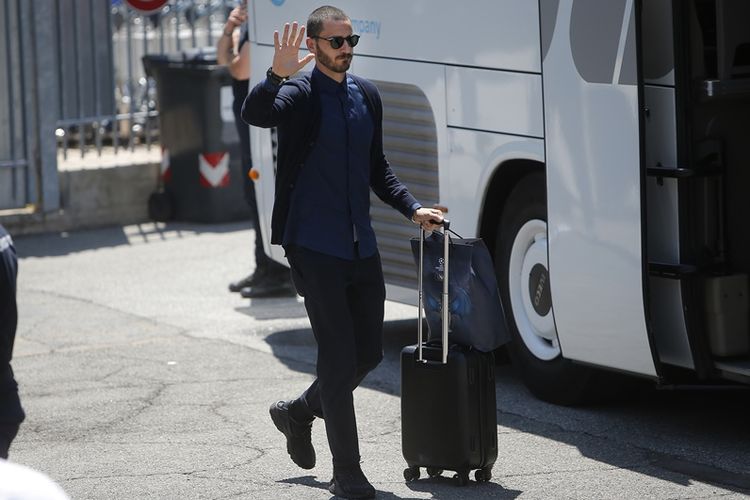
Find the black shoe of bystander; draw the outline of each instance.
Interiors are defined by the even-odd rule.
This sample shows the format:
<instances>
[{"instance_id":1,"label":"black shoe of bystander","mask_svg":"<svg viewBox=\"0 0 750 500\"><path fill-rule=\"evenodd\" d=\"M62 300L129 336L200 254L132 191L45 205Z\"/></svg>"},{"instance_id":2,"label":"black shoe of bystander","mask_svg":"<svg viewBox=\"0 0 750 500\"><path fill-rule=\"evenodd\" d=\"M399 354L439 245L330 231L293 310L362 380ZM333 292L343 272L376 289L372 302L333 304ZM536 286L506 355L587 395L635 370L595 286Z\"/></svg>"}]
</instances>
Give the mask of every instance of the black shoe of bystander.
<instances>
[{"instance_id":1,"label":"black shoe of bystander","mask_svg":"<svg viewBox=\"0 0 750 500\"><path fill-rule=\"evenodd\" d=\"M265 278L265 272L255 270L257 271L237 281L229 283L229 290L232 292L240 292L242 289L254 286L256 284Z\"/></svg>"},{"instance_id":2,"label":"black shoe of bystander","mask_svg":"<svg viewBox=\"0 0 750 500\"><path fill-rule=\"evenodd\" d=\"M252 286L241 289L240 293L243 298L260 298L283 297L293 297L297 295L296 289L289 279L285 278L286 279L272 280L273 279L264 280Z\"/></svg>"}]
</instances>

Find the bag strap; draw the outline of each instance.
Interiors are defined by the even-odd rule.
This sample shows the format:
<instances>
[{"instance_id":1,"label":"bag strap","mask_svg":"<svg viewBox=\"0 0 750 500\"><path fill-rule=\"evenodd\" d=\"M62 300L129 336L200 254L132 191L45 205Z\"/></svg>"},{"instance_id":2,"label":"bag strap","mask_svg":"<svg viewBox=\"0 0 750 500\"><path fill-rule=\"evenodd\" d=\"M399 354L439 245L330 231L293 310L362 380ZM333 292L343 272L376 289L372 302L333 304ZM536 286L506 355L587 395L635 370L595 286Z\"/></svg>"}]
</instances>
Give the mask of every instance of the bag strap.
<instances>
[{"instance_id":1,"label":"bag strap","mask_svg":"<svg viewBox=\"0 0 750 500\"><path fill-rule=\"evenodd\" d=\"M446 228L448 233L449 232L453 234L453 235L460 239L465 239L457 233L451 229L450 228Z\"/></svg>"}]
</instances>

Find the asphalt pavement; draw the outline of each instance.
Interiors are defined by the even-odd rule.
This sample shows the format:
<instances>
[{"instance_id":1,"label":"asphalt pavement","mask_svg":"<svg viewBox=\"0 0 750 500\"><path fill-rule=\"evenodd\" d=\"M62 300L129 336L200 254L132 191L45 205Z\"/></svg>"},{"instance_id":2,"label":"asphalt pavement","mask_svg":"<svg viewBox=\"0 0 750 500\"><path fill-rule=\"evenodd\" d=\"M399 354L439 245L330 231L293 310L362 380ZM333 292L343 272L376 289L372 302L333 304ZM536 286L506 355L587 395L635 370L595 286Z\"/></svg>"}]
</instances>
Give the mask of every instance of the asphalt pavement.
<instances>
[{"instance_id":1,"label":"asphalt pavement","mask_svg":"<svg viewBox=\"0 0 750 500\"><path fill-rule=\"evenodd\" d=\"M139 225L18 237L15 242L21 258L19 276L19 327L13 363L28 417L11 449L11 460L45 472L74 499L331 499L327 486L332 471L322 422L316 422L312 433L319 465L309 472L298 468L288 459L283 438L268 418L268 407L276 399L294 397L314 379L315 346L301 298L280 298L249 301L227 291L228 283L253 270L252 230L247 223L203 224L176 223ZM679 395L648 392L622 403L589 408L559 408L531 397L507 365L497 366L499 456L490 482L459 487L448 477L404 481L401 442L398 356L402 346L415 342L416 308L390 302L386 306L385 360L355 393L364 470L383 499L624 498L746 498L750 492L750 440L745 393Z\"/></svg>"}]
</instances>

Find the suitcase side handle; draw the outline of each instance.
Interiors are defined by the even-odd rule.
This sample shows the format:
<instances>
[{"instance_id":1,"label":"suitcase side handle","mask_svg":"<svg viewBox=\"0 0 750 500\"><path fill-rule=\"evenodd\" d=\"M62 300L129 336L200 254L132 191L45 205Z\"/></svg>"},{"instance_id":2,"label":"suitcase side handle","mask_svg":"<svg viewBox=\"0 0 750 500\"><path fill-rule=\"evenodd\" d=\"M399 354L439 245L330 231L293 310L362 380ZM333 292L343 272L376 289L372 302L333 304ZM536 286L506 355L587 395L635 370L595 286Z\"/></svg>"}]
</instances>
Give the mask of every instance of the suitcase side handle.
<instances>
[{"instance_id":1,"label":"suitcase side handle","mask_svg":"<svg viewBox=\"0 0 750 500\"><path fill-rule=\"evenodd\" d=\"M446 364L448 356L449 306L449 240L450 220L444 219L441 224L443 227L444 240L443 287L441 304L442 356L442 364ZM420 226L418 277L418 358L418 362L426 362L423 356L422 346L423 342L423 271L425 230Z\"/></svg>"}]
</instances>

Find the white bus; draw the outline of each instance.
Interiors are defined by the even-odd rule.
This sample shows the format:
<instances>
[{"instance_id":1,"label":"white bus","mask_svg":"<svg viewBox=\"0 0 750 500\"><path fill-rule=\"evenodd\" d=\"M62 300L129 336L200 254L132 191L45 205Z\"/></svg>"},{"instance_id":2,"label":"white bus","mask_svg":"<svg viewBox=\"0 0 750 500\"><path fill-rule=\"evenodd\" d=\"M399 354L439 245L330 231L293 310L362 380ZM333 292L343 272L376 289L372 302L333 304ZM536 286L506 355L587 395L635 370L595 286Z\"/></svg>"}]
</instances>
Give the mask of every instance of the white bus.
<instances>
[{"instance_id":1,"label":"white bus","mask_svg":"<svg viewBox=\"0 0 750 500\"><path fill-rule=\"evenodd\" d=\"M750 382L750 343L748 275L750 268L750 62L750 0L381 0L338 0L360 37L351 71L376 82L384 98L386 155L397 174L423 203L448 206L452 227L464 236L481 236L493 252L502 297L513 334L510 356L530 390L541 399L564 404L579 402L599 379L597 367L650 378L664 384ZM407 242L415 229L374 198L372 211L391 299L415 303L415 270ZM291 20L303 22L319 2L292 0L250 0L253 85L263 78L273 56L273 31ZM251 128L253 162L260 175L257 185L262 230L268 235L273 193L274 131ZM282 248L266 246L266 252L283 262Z\"/></svg>"}]
</instances>

